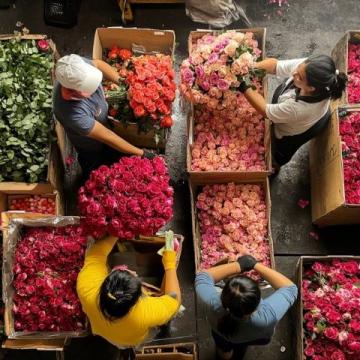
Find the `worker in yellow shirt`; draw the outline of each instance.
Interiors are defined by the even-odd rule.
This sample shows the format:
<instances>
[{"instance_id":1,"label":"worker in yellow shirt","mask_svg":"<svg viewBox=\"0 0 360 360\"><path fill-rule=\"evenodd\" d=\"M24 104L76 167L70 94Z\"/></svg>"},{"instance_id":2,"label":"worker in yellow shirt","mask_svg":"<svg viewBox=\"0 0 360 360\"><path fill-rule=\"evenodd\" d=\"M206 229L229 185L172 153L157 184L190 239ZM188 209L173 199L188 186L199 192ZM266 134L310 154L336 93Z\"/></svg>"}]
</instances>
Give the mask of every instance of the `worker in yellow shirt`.
<instances>
[{"instance_id":1,"label":"worker in yellow shirt","mask_svg":"<svg viewBox=\"0 0 360 360\"><path fill-rule=\"evenodd\" d=\"M116 267L111 271L107 265L107 258L118 239L112 236L108 236L96 242L86 253L84 265L78 276L77 283L77 291L83 310L89 319L93 334L101 336L111 343L121 348L128 348L141 344L147 337L151 328L166 324L176 313L181 303L181 294L176 271L176 252L168 250L164 252L162 260L165 272L163 283L163 288L165 295L158 297L147 296L142 289L141 279L135 273Z\"/></svg>"}]
</instances>

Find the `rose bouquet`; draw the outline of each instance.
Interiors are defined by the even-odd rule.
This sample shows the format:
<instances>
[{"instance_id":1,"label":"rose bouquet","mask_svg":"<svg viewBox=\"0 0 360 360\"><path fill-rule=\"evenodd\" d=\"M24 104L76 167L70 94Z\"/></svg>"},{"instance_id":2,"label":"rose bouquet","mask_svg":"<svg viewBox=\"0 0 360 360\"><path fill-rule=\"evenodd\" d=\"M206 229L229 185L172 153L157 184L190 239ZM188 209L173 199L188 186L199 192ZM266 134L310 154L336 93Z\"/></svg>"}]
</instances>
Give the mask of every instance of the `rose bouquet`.
<instances>
[{"instance_id":1,"label":"rose bouquet","mask_svg":"<svg viewBox=\"0 0 360 360\"><path fill-rule=\"evenodd\" d=\"M153 128L160 131L162 129L170 128L173 123L171 116L172 103L175 98L175 94L176 86L174 80L175 75L172 65L171 57L162 54L150 55L134 56L130 50L119 48L115 46L107 52L106 61L117 70L122 80L118 85L108 82L104 82L105 94L110 106L109 109L109 114L113 117L125 123L130 122L136 122L141 130L146 132Z\"/></svg>"},{"instance_id":2,"label":"rose bouquet","mask_svg":"<svg viewBox=\"0 0 360 360\"><path fill-rule=\"evenodd\" d=\"M191 148L192 161L191 166L192 171L266 171L264 140L265 132L265 124L264 120L247 102L243 95L239 95L238 106L235 110L212 111L196 107L194 113L194 142Z\"/></svg>"},{"instance_id":3,"label":"rose bouquet","mask_svg":"<svg viewBox=\"0 0 360 360\"><path fill-rule=\"evenodd\" d=\"M268 238L268 225L264 189L261 185L239 184L230 183L219 185L205 185L197 197L196 206L198 210L198 218L201 236L201 268L208 268L223 258L228 258L235 259L244 248L252 255L266 265L270 265L270 250Z\"/></svg>"},{"instance_id":4,"label":"rose bouquet","mask_svg":"<svg viewBox=\"0 0 360 360\"><path fill-rule=\"evenodd\" d=\"M228 31L216 36L208 34L197 40L196 44L194 44L188 59L184 60L181 66L181 91L188 100L195 104L202 104L211 109L218 109L229 108L229 104L236 108L237 95L239 94L238 88L241 82L244 81L249 84L263 75L263 72L254 68L255 63L258 59L261 53L253 33L249 32L245 33L233 31ZM228 104L224 104L226 99Z\"/></svg>"},{"instance_id":5,"label":"rose bouquet","mask_svg":"<svg viewBox=\"0 0 360 360\"><path fill-rule=\"evenodd\" d=\"M349 43L348 54L348 75L349 79L347 87L348 97L348 103L360 103L360 92L359 88L360 84L360 44L353 44Z\"/></svg>"},{"instance_id":6,"label":"rose bouquet","mask_svg":"<svg viewBox=\"0 0 360 360\"><path fill-rule=\"evenodd\" d=\"M47 174L47 161L49 149L51 122L52 93L51 72L53 65L53 57L48 40L21 40L20 36L12 39L0 41L0 141L1 145L0 156L0 181L11 181L34 182L45 181Z\"/></svg>"},{"instance_id":7,"label":"rose bouquet","mask_svg":"<svg viewBox=\"0 0 360 360\"><path fill-rule=\"evenodd\" d=\"M165 162L160 156L151 160L134 157L122 157L119 162L110 167L102 166L92 172L89 179L79 191L78 204L83 223L89 233L98 238L107 232L122 239L132 239L140 235L153 235L170 220L173 214L173 189L169 185L169 176Z\"/></svg>"},{"instance_id":8,"label":"rose bouquet","mask_svg":"<svg viewBox=\"0 0 360 360\"><path fill-rule=\"evenodd\" d=\"M343 162L345 195L346 203L351 204L360 204L360 130L360 112L339 112L340 118L339 129L341 137L342 145Z\"/></svg>"},{"instance_id":9,"label":"rose bouquet","mask_svg":"<svg viewBox=\"0 0 360 360\"><path fill-rule=\"evenodd\" d=\"M83 264L87 240L81 226L70 225L62 227L27 227L16 247L13 268L14 277L12 284L15 290L15 294L13 298L14 331L48 331L52 332L71 331L79 331L85 329L86 318L82 310L76 291L76 282L78 274Z\"/></svg>"},{"instance_id":10,"label":"rose bouquet","mask_svg":"<svg viewBox=\"0 0 360 360\"><path fill-rule=\"evenodd\" d=\"M360 287L360 268L357 260L349 260L343 261L334 259L330 262L316 262L305 268L302 283L302 297L304 313L304 337L305 341L304 360L354 360L360 358Z\"/></svg>"}]
</instances>

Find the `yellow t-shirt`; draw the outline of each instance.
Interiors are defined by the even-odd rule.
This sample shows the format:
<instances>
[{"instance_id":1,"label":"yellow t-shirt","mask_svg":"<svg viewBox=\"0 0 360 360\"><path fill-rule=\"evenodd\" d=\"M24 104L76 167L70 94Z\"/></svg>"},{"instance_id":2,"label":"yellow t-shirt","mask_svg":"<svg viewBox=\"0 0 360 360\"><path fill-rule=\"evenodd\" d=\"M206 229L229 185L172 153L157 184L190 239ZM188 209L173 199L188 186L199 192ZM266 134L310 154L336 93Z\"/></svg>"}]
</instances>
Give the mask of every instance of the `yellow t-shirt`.
<instances>
[{"instance_id":1,"label":"yellow t-shirt","mask_svg":"<svg viewBox=\"0 0 360 360\"><path fill-rule=\"evenodd\" d=\"M109 272L107 265L107 258L118 238L109 236L96 242L86 253L84 265L78 276L77 283L77 292L82 305L83 310L88 317L90 321L93 334L99 335L106 339L114 345L125 346L132 346L140 344L146 339L150 328L162 325L168 322L175 314L179 307L178 301L168 295L157 297L153 297L142 295L137 302L124 317L111 322L105 318L101 312L99 306L99 291L102 284Z\"/></svg>"}]
</instances>

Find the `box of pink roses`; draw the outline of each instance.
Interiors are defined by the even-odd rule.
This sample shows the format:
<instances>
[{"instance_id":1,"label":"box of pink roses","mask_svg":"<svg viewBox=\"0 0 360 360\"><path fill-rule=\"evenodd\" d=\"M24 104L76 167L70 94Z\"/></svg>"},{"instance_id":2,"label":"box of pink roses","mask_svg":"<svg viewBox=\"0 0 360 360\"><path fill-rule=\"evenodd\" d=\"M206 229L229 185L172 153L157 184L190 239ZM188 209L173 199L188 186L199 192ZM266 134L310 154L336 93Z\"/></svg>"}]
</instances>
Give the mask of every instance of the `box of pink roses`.
<instances>
[{"instance_id":1,"label":"box of pink roses","mask_svg":"<svg viewBox=\"0 0 360 360\"><path fill-rule=\"evenodd\" d=\"M334 107L330 121L326 129L317 137L311 141L310 150L310 160L312 211L312 221L319 226L341 225L348 224L360 224L360 140L359 136L360 126L360 106L348 106Z\"/></svg>"},{"instance_id":2,"label":"box of pink roses","mask_svg":"<svg viewBox=\"0 0 360 360\"><path fill-rule=\"evenodd\" d=\"M261 180L266 178L271 170L271 147L270 122L257 113L250 105L238 88L241 80L253 85L267 98L267 82L262 73L253 68L255 63L265 58L265 43L266 29L262 28L231 30L224 32L220 32L205 30L191 32L188 40L189 56L181 65L181 91L192 105L188 120L187 170L191 179L200 180L204 178L221 179L224 172L233 180L240 179Z\"/></svg>"},{"instance_id":3,"label":"box of pink roses","mask_svg":"<svg viewBox=\"0 0 360 360\"><path fill-rule=\"evenodd\" d=\"M360 256L301 256L297 265L297 279L299 291L299 298L296 307L297 360L324 359L341 359L354 360L360 358L360 326L359 307L360 291L359 287L360 277Z\"/></svg>"},{"instance_id":4,"label":"box of pink roses","mask_svg":"<svg viewBox=\"0 0 360 360\"><path fill-rule=\"evenodd\" d=\"M192 225L195 260L195 265L197 270L208 268L220 262L236 259L238 255L245 250L268 266L275 267L270 221L271 209L271 203L268 180L242 182L238 180L232 183L225 175L222 182L209 178L201 182L191 181L190 185L192 216Z\"/></svg>"},{"instance_id":5,"label":"box of pink roses","mask_svg":"<svg viewBox=\"0 0 360 360\"><path fill-rule=\"evenodd\" d=\"M359 88L360 76L360 30L348 30L337 43L333 50L331 55L335 62L337 68L340 72L344 72L348 77L348 84L345 92L339 101L336 102L339 104L356 104L360 103L360 92Z\"/></svg>"}]
</instances>

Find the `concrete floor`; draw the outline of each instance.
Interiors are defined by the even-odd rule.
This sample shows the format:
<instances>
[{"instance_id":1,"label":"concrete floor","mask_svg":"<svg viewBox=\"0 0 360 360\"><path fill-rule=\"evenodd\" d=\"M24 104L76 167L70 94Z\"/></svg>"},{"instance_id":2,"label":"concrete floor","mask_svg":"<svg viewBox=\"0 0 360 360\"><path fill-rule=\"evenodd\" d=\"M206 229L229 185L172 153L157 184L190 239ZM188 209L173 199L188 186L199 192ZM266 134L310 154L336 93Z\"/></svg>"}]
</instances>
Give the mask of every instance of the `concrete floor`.
<instances>
[{"instance_id":1,"label":"concrete floor","mask_svg":"<svg viewBox=\"0 0 360 360\"><path fill-rule=\"evenodd\" d=\"M335 227L317 231L321 239L315 240L309 234L313 229L311 224L310 207L301 210L297 205L299 198L310 199L308 164L308 149L306 144L271 183L272 209L272 234L274 242L277 269L294 278L295 268L299 255L360 254L359 227ZM270 10L264 11L264 0L245 0L241 2L254 27L267 27L266 55L282 58L302 57L317 53L329 54L337 41L346 30L360 28L360 0L289 0L290 6L284 16L278 16ZM182 103L178 99L175 104L176 120L169 142L166 154L172 177L176 185L175 217L172 224L174 231L183 234L186 239L179 273L183 292L183 299L186 311L183 317L173 321L169 334L158 342L177 342L198 340L201 359L213 359L214 350L208 327L202 318L200 309L196 309L193 288L194 271L189 200L185 169L185 151L186 135L185 116ZM15 7L8 10L0 10L0 33L9 33L14 31L16 21L21 21L34 33L45 33L51 36L57 45L60 54L77 53L89 57L92 52L92 41L95 28L103 26L121 26L120 15L115 0L101 2L94 0L82 1L78 26L71 29L64 29L46 26L42 19L42 1L18 0ZM195 23L185 16L183 5L174 6L135 6L135 22L129 26L145 27L175 30L177 39L176 56L177 65L186 56L188 31L208 26ZM292 311L279 324L272 342L265 347L249 348L246 360L260 358L264 360L295 360L295 336L294 332L296 317ZM66 359L115 359L116 355L113 348L97 336L74 341L66 351ZM0 352L0 359L54 359L56 355L43 352L10 350ZM243 28L244 24L240 21L233 24L228 28Z\"/></svg>"}]
</instances>

